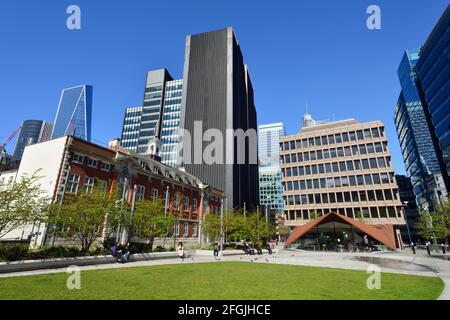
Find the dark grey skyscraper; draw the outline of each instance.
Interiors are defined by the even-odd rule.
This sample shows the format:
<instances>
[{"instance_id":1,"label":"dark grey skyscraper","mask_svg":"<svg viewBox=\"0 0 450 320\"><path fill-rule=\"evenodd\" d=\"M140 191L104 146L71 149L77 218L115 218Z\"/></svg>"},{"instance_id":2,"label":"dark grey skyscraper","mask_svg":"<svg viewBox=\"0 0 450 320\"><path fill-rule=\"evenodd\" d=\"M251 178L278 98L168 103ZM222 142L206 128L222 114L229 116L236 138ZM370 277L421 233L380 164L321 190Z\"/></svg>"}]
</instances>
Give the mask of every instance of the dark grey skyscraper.
<instances>
[{"instance_id":1,"label":"dark grey skyscraper","mask_svg":"<svg viewBox=\"0 0 450 320\"><path fill-rule=\"evenodd\" d=\"M51 133L53 126L46 121L36 120L27 120L22 123L20 131L13 154L14 158L18 159L22 158L23 153L26 146L31 145L37 143L46 141L50 139Z\"/></svg>"},{"instance_id":2,"label":"dark grey skyscraper","mask_svg":"<svg viewBox=\"0 0 450 320\"><path fill-rule=\"evenodd\" d=\"M195 122L202 121L202 132L211 129L218 129L226 137L227 130L236 130L241 129L245 132L249 129L257 130L256 112L253 97L253 89L247 68L244 64L241 50L232 28L230 27L221 30L188 36L186 42L182 106L180 128L188 131L193 137L194 133ZM183 161L182 166L189 172L212 186L225 192L228 207L242 207L245 203L248 209L254 207L258 204L258 169L257 164L248 164L252 154L257 154L257 143L246 138L245 147L245 164L236 164L240 149L237 139L227 137L224 143L224 160L232 159L225 164L218 163L206 164L201 156L195 149L200 146L194 141L183 140ZM186 154L192 154L192 162L186 163ZM203 141L201 151L211 142Z\"/></svg>"}]
</instances>

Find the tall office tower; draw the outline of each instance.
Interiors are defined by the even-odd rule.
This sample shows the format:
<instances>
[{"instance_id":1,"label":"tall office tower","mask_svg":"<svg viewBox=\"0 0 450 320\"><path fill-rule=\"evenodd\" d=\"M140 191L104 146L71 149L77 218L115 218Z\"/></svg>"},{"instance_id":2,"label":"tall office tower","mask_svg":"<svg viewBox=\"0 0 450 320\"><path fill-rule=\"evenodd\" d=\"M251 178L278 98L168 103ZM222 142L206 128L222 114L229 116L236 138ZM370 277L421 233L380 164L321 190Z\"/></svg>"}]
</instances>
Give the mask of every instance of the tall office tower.
<instances>
[{"instance_id":1,"label":"tall office tower","mask_svg":"<svg viewBox=\"0 0 450 320\"><path fill-rule=\"evenodd\" d=\"M260 125L258 128L258 143L259 165L259 191L260 205L263 207L267 206L270 209L279 213L283 213L284 207L282 180L280 161L280 138L285 135L285 131L283 123L274 123L272 124Z\"/></svg>"},{"instance_id":2,"label":"tall office tower","mask_svg":"<svg viewBox=\"0 0 450 320\"><path fill-rule=\"evenodd\" d=\"M449 44L450 40L450 5L449 5L420 50L420 57L416 65L416 70L420 83L420 88L426 100L426 111L431 120L435 135L438 141L438 154L443 160L443 165L442 174L446 176L445 181L448 193L450 190L450 101L449 97L450 87L450 65L449 61L450 53L450 48Z\"/></svg>"},{"instance_id":3,"label":"tall office tower","mask_svg":"<svg viewBox=\"0 0 450 320\"><path fill-rule=\"evenodd\" d=\"M440 199L447 196L446 183L445 185L446 175L442 173L445 170L438 143L434 133L431 121L427 113L426 102L421 92L419 83L415 71L415 67L419 59L419 52L415 50L410 50L405 53L398 70L398 74L402 90L396 107L394 119L406 169L412 183L417 205L422 209L434 210L435 206L439 203Z\"/></svg>"},{"instance_id":4,"label":"tall office tower","mask_svg":"<svg viewBox=\"0 0 450 320\"><path fill-rule=\"evenodd\" d=\"M314 219L330 212L338 213L352 219L361 220L368 224L385 224L394 226L399 237L399 226L405 224L402 205L399 198L397 185L395 179L383 123L376 121L365 123L360 123L353 119L303 127L298 134L281 137L281 163L285 202L286 225L291 227L303 225ZM341 226L337 223L334 227Z\"/></svg>"},{"instance_id":5,"label":"tall office tower","mask_svg":"<svg viewBox=\"0 0 450 320\"><path fill-rule=\"evenodd\" d=\"M53 126L46 121L38 120L25 120L22 124L18 138L16 144L13 155L13 157L17 159L21 159L26 146L50 140L51 133Z\"/></svg>"},{"instance_id":6,"label":"tall office tower","mask_svg":"<svg viewBox=\"0 0 450 320\"><path fill-rule=\"evenodd\" d=\"M215 188L225 192L228 208L244 207L253 208L258 205L258 173L256 131L257 127L256 114L253 97L253 89L247 68L244 64L241 50L231 27L221 30L188 36L186 43L182 106L180 128L190 132L193 141L182 138L182 166L190 173L204 181ZM203 157L202 153L211 142L195 140L194 133L194 128L198 128L199 121L203 132L209 129L215 129L221 132L224 138L223 149L223 158L210 164ZM239 128L245 132L249 129L253 129L255 139L245 139L243 143L227 135L227 131L236 133ZM237 162L240 157L244 158L243 165Z\"/></svg>"},{"instance_id":7,"label":"tall office tower","mask_svg":"<svg viewBox=\"0 0 450 320\"><path fill-rule=\"evenodd\" d=\"M154 136L161 138L160 134L163 108L167 82L173 80L172 78L166 69L161 69L147 72L147 78L145 88L141 119L137 152L144 155L147 151L149 143Z\"/></svg>"},{"instance_id":8,"label":"tall office tower","mask_svg":"<svg viewBox=\"0 0 450 320\"><path fill-rule=\"evenodd\" d=\"M122 130L121 143L122 147L128 150L136 153L138 150L139 141L139 137L143 107L130 107L125 109L125 113Z\"/></svg>"},{"instance_id":9,"label":"tall office tower","mask_svg":"<svg viewBox=\"0 0 450 320\"><path fill-rule=\"evenodd\" d=\"M178 135L180 116L182 94L183 80L173 80L168 71L164 69L148 71L146 80L143 107L136 107L126 108L123 125L121 143L122 147L136 153L143 154L147 152L149 142L157 135L162 144L160 155L162 163L173 167L176 167L177 155Z\"/></svg>"},{"instance_id":10,"label":"tall office tower","mask_svg":"<svg viewBox=\"0 0 450 320\"><path fill-rule=\"evenodd\" d=\"M89 85L82 85L65 89L62 92L58 108L51 137L53 139L67 135L71 135L90 142L91 136L92 102L92 96L93 88Z\"/></svg>"},{"instance_id":11,"label":"tall office tower","mask_svg":"<svg viewBox=\"0 0 450 320\"><path fill-rule=\"evenodd\" d=\"M166 82L166 88L163 111L162 118L162 126L160 136L160 138L162 145L160 154L162 163L172 167L176 167L177 159L179 136L179 131L181 107L183 80L174 80Z\"/></svg>"}]
</instances>

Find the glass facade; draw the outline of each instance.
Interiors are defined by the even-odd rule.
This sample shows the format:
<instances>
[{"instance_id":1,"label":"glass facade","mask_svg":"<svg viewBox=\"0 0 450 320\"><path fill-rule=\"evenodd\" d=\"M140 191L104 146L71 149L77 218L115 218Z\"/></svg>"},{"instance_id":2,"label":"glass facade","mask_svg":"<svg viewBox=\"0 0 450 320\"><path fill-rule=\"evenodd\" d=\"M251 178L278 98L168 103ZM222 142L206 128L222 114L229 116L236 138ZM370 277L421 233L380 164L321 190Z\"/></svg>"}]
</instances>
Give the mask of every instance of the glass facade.
<instances>
[{"instance_id":1,"label":"glass facade","mask_svg":"<svg viewBox=\"0 0 450 320\"><path fill-rule=\"evenodd\" d=\"M122 132L121 143L122 147L133 152L137 152L138 148L139 137L141 121L143 108L141 107L129 107L131 108L126 108L125 113Z\"/></svg>"},{"instance_id":2,"label":"glass facade","mask_svg":"<svg viewBox=\"0 0 450 320\"><path fill-rule=\"evenodd\" d=\"M421 92L421 89L415 69L420 57L418 50L408 50L404 55L398 70L398 74L402 90L397 105L394 117L397 132L406 169L411 180L417 204L423 209L428 209L433 210L435 206L440 200L442 196L446 196L446 190L439 157L439 150L436 149L437 144L433 135L433 129L425 106L426 102Z\"/></svg>"},{"instance_id":3,"label":"glass facade","mask_svg":"<svg viewBox=\"0 0 450 320\"><path fill-rule=\"evenodd\" d=\"M122 132L122 146L130 151L142 154L146 154L148 150L148 146L151 140L157 135L162 145L160 154L162 163L172 167L176 167L177 155L177 147L179 139L178 133L180 122L181 104L182 96L183 80L173 80L169 73L165 69L148 71L144 95L143 107L126 108Z\"/></svg>"},{"instance_id":4,"label":"glass facade","mask_svg":"<svg viewBox=\"0 0 450 320\"><path fill-rule=\"evenodd\" d=\"M66 89L63 90L60 100L52 134L52 139L58 138L66 135L70 135L89 141L91 140L91 129L92 107L92 86L85 85L75 87Z\"/></svg>"},{"instance_id":5,"label":"glass facade","mask_svg":"<svg viewBox=\"0 0 450 320\"><path fill-rule=\"evenodd\" d=\"M45 141L49 140L52 128L51 124L45 121L37 120L25 120L22 124L13 155L17 159L21 159L26 146Z\"/></svg>"},{"instance_id":6,"label":"glass facade","mask_svg":"<svg viewBox=\"0 0 450 320\"><path fill-rule=\"evenodd\" d=\"M177 148L179 140L179 136L178 132L180 123L181 103L182 97L183 80L174 80L166 83L166 88L162 120L161 138L160 139L162 144L161 153L161 161L162 163L172 167L176 167L177 157Z\"/></svg>"},{"instance_id":7,"label":"glass facade","mask_svg":"<svg viewBox=\"0 0 450 320\"><path fill-rule=\"evenodd\" d=\"M445 12L439 21L423 47L420 49L420 57L415 68L419 79L421 88L426 101L426 107L432 122L433 128L439 144L439 152L442 156L443 175L446 175L447 190L450 191L449 181L450 165L450 99L449 95L450 89L450 65L449 61L450 51L449 47L450 37L449 29L450 25L450 6L448 6Z\"/></svg>"},{"instance_id":8,"label":"glass facade","mask_svg":"<svg viewBox=\"0 0 450 320\"><path fill-rule=\"evenodd\" d=\"M259 189L260 205L264 207L267 206L272 210L283 214L284 207L282 179L280 164L280 137L284 137L285 133L284 125L281 123L274 123L276 124L261 125L258 129L258 145L259 167Z\"/></svg>"}]
</instances>

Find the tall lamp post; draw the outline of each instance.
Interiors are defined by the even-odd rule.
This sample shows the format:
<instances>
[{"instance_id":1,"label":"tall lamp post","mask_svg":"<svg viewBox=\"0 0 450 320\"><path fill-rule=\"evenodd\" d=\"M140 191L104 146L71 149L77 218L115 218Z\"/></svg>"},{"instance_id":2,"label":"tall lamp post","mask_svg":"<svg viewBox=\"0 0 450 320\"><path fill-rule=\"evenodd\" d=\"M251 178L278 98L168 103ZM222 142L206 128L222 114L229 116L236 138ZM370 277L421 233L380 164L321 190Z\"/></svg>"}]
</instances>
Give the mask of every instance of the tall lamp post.
<instances>
[{"instance_id":1,"label":"tall lamp post","mask_svg":"<svg viewBox=\"0 0 450 320\"><path fill-rule=\"evenodd\" d=\"M406 212L407 208L409 202L407 201L405 201L403 202L404 206L405 220L408 234L409 242L411 246L413 245L412 242L411 233L410 235L410 230L409 226Z\"/></svg>"},{"instance_id":2,"label":"tall lamp post","mask_svg":"<svg viewBox=\"0 0 450 320\"><path fill-rule=\"evenodd\" d=\"M169 186L167 186L166 188L165 203L164 208L164 212L165 222L167 218L168 207L169 199ZM168 230L167 229L167 225L165 225L165 230L163 237L163 242L162 247L165 248L165 242Z\"/></svg>"}]
</instances>

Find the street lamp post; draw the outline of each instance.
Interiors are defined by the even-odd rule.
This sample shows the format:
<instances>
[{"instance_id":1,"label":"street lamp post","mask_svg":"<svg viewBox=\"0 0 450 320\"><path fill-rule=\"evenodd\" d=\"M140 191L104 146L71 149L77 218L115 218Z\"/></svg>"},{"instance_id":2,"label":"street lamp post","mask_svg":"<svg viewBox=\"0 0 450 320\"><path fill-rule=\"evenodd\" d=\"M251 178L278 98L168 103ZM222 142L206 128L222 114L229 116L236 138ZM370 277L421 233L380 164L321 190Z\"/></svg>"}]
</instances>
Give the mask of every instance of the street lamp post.
<instances>
[{"instance_id":1,"label":"street lamp post","mask_svg":"<svg viewBox=\"0 0 450 320\"><path fill-rule=\"evenodd\" d=\"M407 208L409 202L407 201L406 201L402 204L404 204L404 208L405 220L408 234L409 242L411 246L413 245L409 226L406 212Z\"/></svg>"},{"instance_id":2,"label":"street lamp post","mask_svg":"<svg viewBox=\"0 0 450 320\"><path fill-rule=\"evenodd\" d=\"M164 212L165 221L166 223L167 216L169 197L169 186L167 186L166 189L165 201ZM163 242L162 247L165 248L165 241L167 234L168 230L167 229L167 225L165 225L165 230L163 237Z\"/></svg>"}]
</instances>

